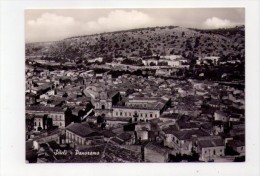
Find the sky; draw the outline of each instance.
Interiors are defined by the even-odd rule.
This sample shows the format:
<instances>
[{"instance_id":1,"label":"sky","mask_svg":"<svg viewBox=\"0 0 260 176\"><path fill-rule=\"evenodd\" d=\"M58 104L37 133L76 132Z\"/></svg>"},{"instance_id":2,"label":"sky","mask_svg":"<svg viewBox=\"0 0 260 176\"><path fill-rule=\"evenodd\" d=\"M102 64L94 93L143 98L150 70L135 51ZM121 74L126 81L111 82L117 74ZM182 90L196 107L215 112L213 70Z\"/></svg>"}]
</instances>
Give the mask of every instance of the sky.
<instances>
[{"instance_id":1,"label":"sky","mask_svg":"<svg viewBox=\"0 0 260 176\"><path fill-rule=\"evenodd\" d=\"M41 9L31 9L25 10L25 42L40 42L55 41L74 36L76 36L123 30L146 27L167 26L175 26L206 29L227 28L245 24L245 8L182 8L159 9L156 9Z\"/></svg>"}]
</instances>

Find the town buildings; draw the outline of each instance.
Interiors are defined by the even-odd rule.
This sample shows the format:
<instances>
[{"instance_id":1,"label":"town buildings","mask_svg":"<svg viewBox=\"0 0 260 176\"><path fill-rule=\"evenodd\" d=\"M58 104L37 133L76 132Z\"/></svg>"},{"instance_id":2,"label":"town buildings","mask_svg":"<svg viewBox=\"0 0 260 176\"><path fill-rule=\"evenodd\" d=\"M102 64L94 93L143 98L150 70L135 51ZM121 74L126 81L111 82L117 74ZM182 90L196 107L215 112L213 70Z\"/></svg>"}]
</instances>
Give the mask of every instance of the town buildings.
<instances>
[{"instance_id":1,"label":"town buildings","mask_svg":"<svg viewBox=\"0 0 260 176\"><path fill-rule=\"evenodd\" d=\"M92 142L101 141L99 140L103 141L104 139L103 135L100 133L91 129L88 123L82 123L84 124L78 123L72 123L66 127L66 143L69 143L75 145L90 145Z\"/></svg>"},{"instance_id":2,"label":"town buildings","mask_svg":"<svg viewBox=\"0 0 260 176\"><path fill-rule=\"evenodd\" d=\"M83 68L77 68L75 62L69 62L54 70L49 70L44 67L49 64L55 67L47 61L35 65L34 62L29 62L26 74L26 141L32 143L32 148L28 149L28 153L32 154L35 149L39 153L36 157L40 158L39 162L58 162L62 159L68 162L89 162L93 161L100 162L177 162L173 158L187 162L191 157L191 161L229 161L236 157L245 155L245 138L244 89L225 82L208 80L203 78L197 79L187 75L191 68L188 61L181 56L171 56L141 58L145 66L121 64L125 58L115 59L110 63L105 63L98 57L90 61L90 65ZM83 159L75 155L75 150L86 151L91 150L99 155ZM58 157L54 154L56 150L69 152L68 156ZM219 61L217 57L198 59L204 62L212 59L217 68ZM204 70L198 70L198 75ZM201 67L208 64L202 63ZM39 64L43 64L42 68Z\"/></svg>"}]
</instances>

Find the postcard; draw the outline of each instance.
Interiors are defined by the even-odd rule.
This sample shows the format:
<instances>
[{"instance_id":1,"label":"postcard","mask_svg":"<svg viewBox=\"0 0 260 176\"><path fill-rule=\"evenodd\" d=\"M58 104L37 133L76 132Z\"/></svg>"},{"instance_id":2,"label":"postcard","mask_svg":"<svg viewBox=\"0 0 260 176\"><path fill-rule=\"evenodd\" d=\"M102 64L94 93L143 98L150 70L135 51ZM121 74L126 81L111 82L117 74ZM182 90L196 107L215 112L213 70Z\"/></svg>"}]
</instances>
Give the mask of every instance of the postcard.
<instances>
[{"instance_id":1,"label":"postcard","mask_svg":"<svg viewBox=\"0 0 260 176\"><path fill-rule=\"evenodd\" d=\"M26 83L25 96L26 104L25 108L26 163L135 163L222 162L242 162L246 161L245 129L245 8L110 8L100 9L25 9L25 71Z\"/></svg>"}]
</instances>

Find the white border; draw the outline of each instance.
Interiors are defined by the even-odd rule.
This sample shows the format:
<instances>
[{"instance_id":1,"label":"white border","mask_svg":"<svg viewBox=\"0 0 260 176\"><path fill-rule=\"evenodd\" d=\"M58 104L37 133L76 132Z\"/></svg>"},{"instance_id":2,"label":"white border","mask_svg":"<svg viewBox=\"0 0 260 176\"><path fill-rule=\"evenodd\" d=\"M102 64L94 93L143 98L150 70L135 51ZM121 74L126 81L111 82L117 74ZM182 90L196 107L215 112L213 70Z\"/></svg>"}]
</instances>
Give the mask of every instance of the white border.
<instances>
[{"instance_id":1,"label":"white border","mask_svg":"<svg viewBox=\"0 0 260 176\"><path fill-rule=\"evenodd\" d=\"M259 133L260 116L259 109L260 109L259 96L260 85L258 76L260 75L260 56L259 52L260 44L260 27L259 23L260 11L260 1L256 0L247 1L237 0L205 0L193 1L189 0L181 1L171 1L167 0L155 1L136 0L132 1L112 1L108 0L94 1L63 1L59 0L45 1L6 1L1 2L0 6L1 28L1 48L0 52L1 56L1 85L0 89L1 107L0 115L1 119L1 138L0 148L1 156L0 175L5 176L29 176L34 175L41 176L62 175L99 175L103 174L108 175L147 175L151 176L166 175L190 175L194 176L199 175L242 176L246 175L255 176L260 176L260 152L259 144L260 140ZM160 164L87 164L25 164L25 153L24 116L25 112L24 97L25 88L24 63L24 9L38 8L39 9L50 8L54 9L87 8L180 8L183 7L245 7L246 9L246 111L246 163L199 163L177 164L172 163Z\"/></svg>"}]
</instances>

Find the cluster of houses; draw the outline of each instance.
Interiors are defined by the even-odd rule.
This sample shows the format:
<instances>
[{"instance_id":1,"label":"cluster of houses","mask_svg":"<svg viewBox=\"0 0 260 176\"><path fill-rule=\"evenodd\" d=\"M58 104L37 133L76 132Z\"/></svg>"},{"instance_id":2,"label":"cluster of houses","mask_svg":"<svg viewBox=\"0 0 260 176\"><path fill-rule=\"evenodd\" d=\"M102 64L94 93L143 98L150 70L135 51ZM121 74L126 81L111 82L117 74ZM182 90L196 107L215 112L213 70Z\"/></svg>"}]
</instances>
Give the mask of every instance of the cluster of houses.
<instances>
[{"instance_id":1,"label":"cluster of houses","mask_svg":"<svg viewBox=\"0 0 260 176\"><path fill-rule=\"evenodd\" d=\"M199 156L198 161L225 161L235 158L229 156L245 156L245 139L244 91L233 87L210 82L190 79L186 80L163 79L155 75L147 77L127 74L114 77L108 72L97 72L93 70L59 70L51 71L44 69L28 67L26 73L26 138L28 146L28 151L36 151L45 157L40 162L49 162L49 156L53 156L52 161L60 160L53 154L56 149L70 151L81 150L92 147L100 148L99 153L95 161L104 162L112 161L123 162L129 161L134 162L169 162L172 155L191 156L196 152ZM158 59L164 61L173 62L182 61L181 57L171 56ZM45 143L51 152L47 151ZM151 58L147 58L147 65ZM172 68L169 72L175 71ZM156 71L157 75L162 74ZM54 141L58 145L53 145ZM232 151L236 155L231 155Z\"/></svg>"},{"instance_id":2,"label":"cluster of houses","mask_svg":"<svg viewBox=\"0 0 260 176\"><path fill-rule=\"evenodd\" d=\"M120 94L120 90L117 90L103 84L93 84L95 85L88 86L85 90L86 95L91 97L91 101L94 107L96 116L103 115L107 117L124 118L128 119L132 117L134 121L147 120L159 117L163 112L169 106L171 101L169 97L163 96L165 97L143 97L145 96L131 94L131 95Z\"/></svg>"},{"instance_id":3,"label":"cluster of houses","mask_svg":"<svg viewBox=\"0 0 260 176\"><path fill-rule=\"evenodd\" d=\"M167 56L153 57L150 57L142 59L142 63L146 66L156 66L160 65L169 66L175 68L189 68L188 60L184 58L180 55L171 55Z\"/></svg>"}]
</instances>

